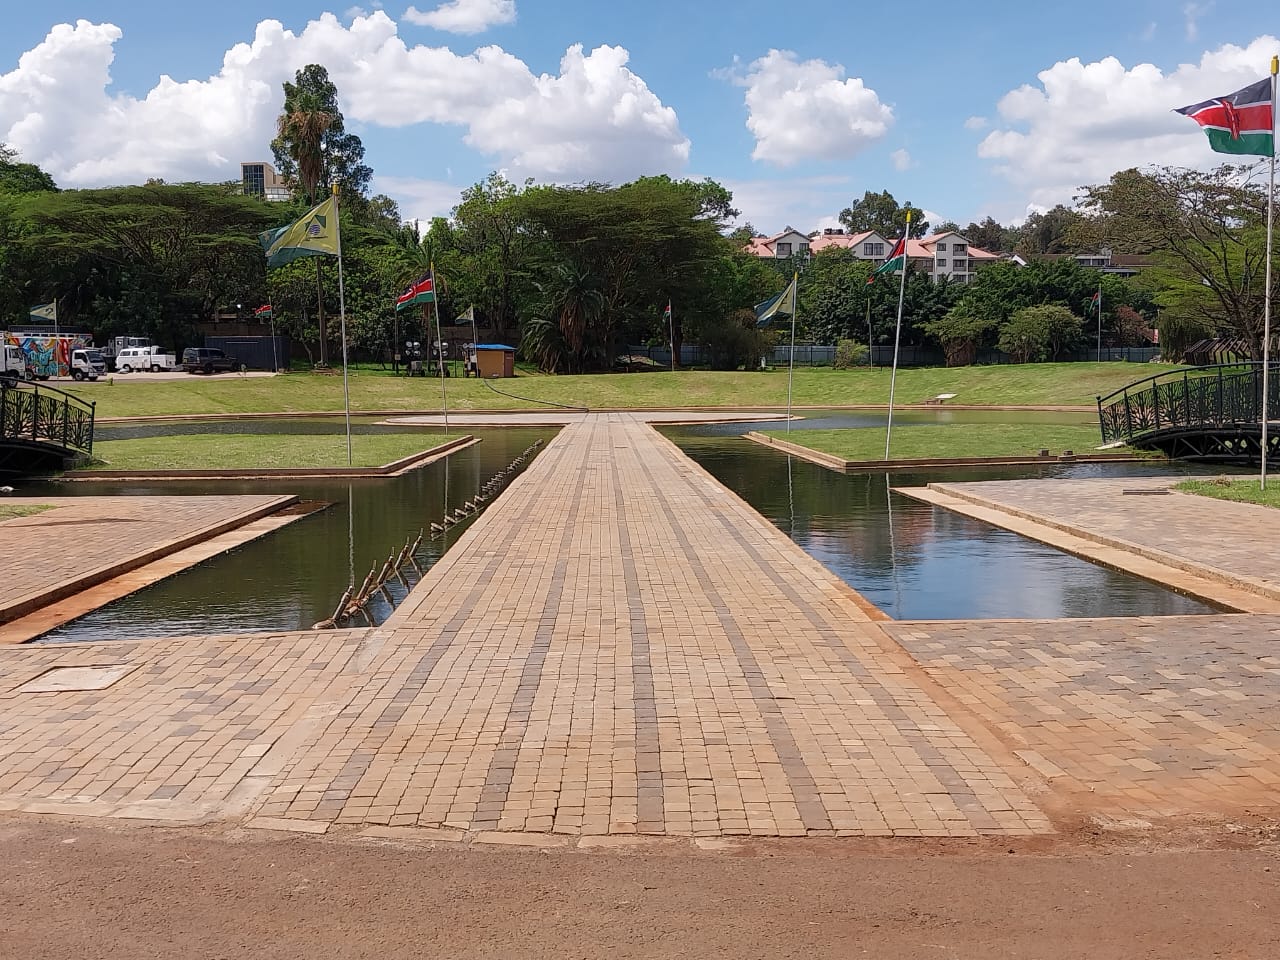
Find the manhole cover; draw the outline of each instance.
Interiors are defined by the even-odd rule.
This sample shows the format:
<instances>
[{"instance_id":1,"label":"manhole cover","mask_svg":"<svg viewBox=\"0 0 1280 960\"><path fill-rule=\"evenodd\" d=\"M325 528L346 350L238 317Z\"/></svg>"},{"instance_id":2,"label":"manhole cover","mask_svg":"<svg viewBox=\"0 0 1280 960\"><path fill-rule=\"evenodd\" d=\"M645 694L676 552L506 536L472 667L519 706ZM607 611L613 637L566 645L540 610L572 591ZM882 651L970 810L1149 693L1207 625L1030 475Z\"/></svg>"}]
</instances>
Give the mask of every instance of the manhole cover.
<instances>
[{"instance_id":1,"label":"manhole cover","mask_svg":"<svg viewBox=\"0 0 1280 960\"><path fill-rule=\"evenodd\" d=\"M18 688L18 692L32 693L88 691L107 689L137 667L133 665L82 666L70 667L54 667Z\"/></svg>"}]
</instances>

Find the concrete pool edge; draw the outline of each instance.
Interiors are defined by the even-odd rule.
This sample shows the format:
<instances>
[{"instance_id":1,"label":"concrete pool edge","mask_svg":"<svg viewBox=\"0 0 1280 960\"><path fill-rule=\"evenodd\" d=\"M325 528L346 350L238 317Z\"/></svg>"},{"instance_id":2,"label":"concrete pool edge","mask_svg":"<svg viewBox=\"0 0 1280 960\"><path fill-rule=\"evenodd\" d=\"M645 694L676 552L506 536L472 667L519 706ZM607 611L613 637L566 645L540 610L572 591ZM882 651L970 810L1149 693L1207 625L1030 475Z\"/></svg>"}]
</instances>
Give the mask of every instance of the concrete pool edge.
<instances>
[{"instance_id":1,"label":"concrete pool edge","mask_svg":"<svg viewBox=\"0 0 1280 960\"><path fill-rule=\"evenodd\" d=\"M58 482L88 483L126 480L198 480L221 479L281 480L296 479L373 479L398 477L480 442L474 435L465 435L377 467L341 468L322 467L316 468L248 468L217 470L185 469L148 471L142 470L106 470L64 474L52 479Z\"/></svg>"},{"instance_id":2,"label":"concrete pool edge","mask_svg":"<svg viewBox=\"0 0 1280 960\"><path fill-rule=\"evenodd\" d=\"M912 458L891 460L851 461L799 444L750 430L742 437L757 444L786 453L839 473L878 471L899 471L934 468L958 468L996 466L1029 466L1071 463L1119 463L1150 462L1152 458L1119 454L1100 454L1032 456L943 458Z\"/></svg>"},{"instance_id":3,"label":"concrete pool edge","mask_svg":"<svg viewBox=\"0 0 1280 960\"><path fill-rule=\"evenodd\" d=\"M927 487L893 487L893 492L1012 532L1105 567L1126 573L1222 608L1228 613L1263 614L1280 612L1280 595L1267 586L1180 558L1068 524L1052 521L966 491L958 491L950 484L931 484Z\"/></svg>"}]
</instances>

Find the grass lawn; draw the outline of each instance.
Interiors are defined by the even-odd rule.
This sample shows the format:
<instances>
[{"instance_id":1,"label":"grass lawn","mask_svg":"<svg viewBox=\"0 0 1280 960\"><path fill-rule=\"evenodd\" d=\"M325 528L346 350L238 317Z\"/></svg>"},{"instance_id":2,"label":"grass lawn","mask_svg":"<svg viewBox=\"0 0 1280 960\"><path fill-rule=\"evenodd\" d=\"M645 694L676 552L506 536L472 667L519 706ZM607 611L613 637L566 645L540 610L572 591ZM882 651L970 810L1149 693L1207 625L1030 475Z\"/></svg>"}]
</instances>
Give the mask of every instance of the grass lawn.
<instances>
[{"instance_id":1,"label":"grass lawn","mask_svg":"<svg viewBox=\"0 0 1280 960\"><path fill-rule=\"evenodd\" d=\"M28 505L8 505L0 504L0 522L11 519L33 515L54 508L53 505L38 504Z\"/></svg>"},{"instance_id":2,"label":"grass lawn","mask_svg":"<svg viewBox=\"0 0 1280 960\"><path fill-rule=\"evenodd\" d=\"M1258 479L1222 479L1226 481L1218 480L1191 480L1180 483L1173 489L1194 494L1238 502L1252 503L1272 507L1280 507L1280 484L1275 483L1269 484L1266 490L1262 492Z\"/></svg>"},{"instance_id":3,"label":"grass lawn","mask_svg":"<svg viewBox=\"0 0 1280 960\"><path fill-rule=\"evenodd\" d=\"M1002 423L973 424L905 425L894 429L891 459L994 457L1034 455L1044 448L1056 455L1068 450L1081 454L1092 452L1101 442L1097 425ZM850 428L825 430L793 430L788 438L785 430L772 429L760 432L851 461L882 460L884 454L885 430L881 428ZM1106 452L1129 452L1123 448Z\"/></svg>"},{"instance_id":4,"label":"grass lawn","mask_svg":"<svg viewBox=\"0 0 1280 960\"><path fill-rule=\"evenodd\" d=\"M94 453L99 462L88 468L117 470L230 469L346 467L346 435L192 434L188 435L105 441L95 444ZM418 432L352 436L353 465L365 467L382 465L438 445L448 440L444 435Z\"/></svg>"},{"instance_id":5,"label":"grass lawn","mask_svg":"<svg viewBox=\"0 0 1280 960\"><path fill-rule=\"evenodd\" d=\"M70 391L96 403L98 417L116 417L341 411L343 402L342 376L297 373L272 378L208 377L158 381L120 378L76 385ZM713 407L786 406L787 370L777 369L766 372L685 371L571 376L526 375L493 383L497 390L527 398L593 408L709 406ZM1097 398L1135 380L1173 367L1112 362L906 369L899 371L896 398L902 404L919 403L941 393L955 393L957 404L1004 405L1094 405ZM796 368L793 401L796 405L820 407L887 403L890 375L885 369L838 371L828 368ZM377 371L360 369L349 378L354 412L390 410L438 410L441 404L439 379L397 377ZM446 381L450 410L541 408L537 405L499 395L478 380L452 377Z\"/></svg>"}]
</instances>

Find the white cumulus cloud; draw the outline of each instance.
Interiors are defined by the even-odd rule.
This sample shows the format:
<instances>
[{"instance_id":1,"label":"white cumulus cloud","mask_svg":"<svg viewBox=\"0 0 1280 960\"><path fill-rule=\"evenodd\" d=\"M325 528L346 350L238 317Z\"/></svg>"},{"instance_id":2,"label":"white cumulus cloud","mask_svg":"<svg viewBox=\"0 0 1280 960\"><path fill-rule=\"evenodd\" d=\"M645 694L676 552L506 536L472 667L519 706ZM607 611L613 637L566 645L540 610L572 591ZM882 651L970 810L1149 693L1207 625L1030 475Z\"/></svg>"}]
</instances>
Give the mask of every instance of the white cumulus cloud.
<instances>
[{"instance_id":1,"label":"white cumulus cloud","mask_svg":"<svg viewBox=\"0 0 1280 960\"><path fill-rule=\"evenodd\" d=\"M514 23L516 19L516 9L515 0L449 0L432 11L420 11L411 5L403 14L403 19L415 24L445 31L463 34L473 34L482 32L493 26Z\"/></svg>"},{"instance_id":2,"label":"white cumulus cloud","mask_svg":"<svg viewBox=\"0 0 1280 960\"><path fill-rule=\"evenodd\" d=\"M459 202L464 188L458 185L442 181L408 177L374 176L373 190L397 198L402 218L407 222L418 221L424 233L433 217L447 217Z\"/></svg>"},{"instance_id":3,"label":"white cumulus cloud","mask_svg":"<svg viewBox=\"0 0 1280 960\"><path fill-rule=\"evenodd\" d=\"M895 169L899 171L905 171L913 166L914 162L909 152L905 149L900 149L893 151L890 155L891 161Z\"/></svg>"},{"instance_id":4,"label":"white cumulus cloud","mask_svg":"<svg viewBox=\"0 0 1280 960\"><path fill-rule=\"evenodd\" d=\"M845 68L817 59L800 62L793 52L773 50L751 63L745 74L735 78L736 83L746 88L745 101L748 111L747 127L757 140L752 158L785 167L807 159L844 159L852 156L884 136L893 121L893 113L860 78L845 78Z\"/></svg>"},{"instance_id":5,"label":"white cumulus cloud","mask_svg":"<svg viewBox=\"0 0 1280 960\"><path fill-rule=\"evenodd\" d=\"M1174 108L1229 93L1263 77L1266 62L1280 49L1280 40L1263 35L1244 47L1226 45L1204 54L1198 63L1184 64L1167 74L1149 62L1127 67L1114 57L1086 64L1075 58L1057 63L1038 74L1038 85L1026 84L1006 94L997 104L1001 122L980 142L978 155L995 163L995 170L1026 191L1031 204L1046 205L1069 201L1080 185L1106 181L1117 169L1154 164L1209 167L1225 159L1209 151L1203 135L1192 121L1171 112Z\"/></svg>"},{"instance_id":6,"label":"white cumulus cloud","mask_svg":"<svg viewBox=\"0 0 1280 960\"><path fill-rule=\"evenodd\" d=\"M988 125L988 121L986 117L974 115L967 118L964 122L965 129L975 131L983 129Z\"/></svg>"},{"instance_id":7,"label":"white cumulus cloud","mask_svg":"<svg viewBox=\"0 0 1280 960\"><path fill-rule=\"evenodd\" d=\"M394 127L426 122L461 126L466 142L522 178L619 180L650 172L679 172L687 162L689 145L676 116L627 66L627 50L603 45L587 54L577 45L566 51L559 75L534 75L523 61L494 45L461 56L444 47L406 46L387 14L377 11L345 25L326 13L295 34L273 19L259 22L251 41L237 44L226 52L219 73L203 79L176 80L166 75L143 97L110 93L110 70L122 32L116 25L85 22L58 25L9 72L0 75L0 139L49 171L63 186L78 187L143 181L148 178L218 180L239 178L238 161L265 158L281 103L281 84L306 63L325 63L339 91L341 106L349 122Z\"/></svg>"}]
</instances>

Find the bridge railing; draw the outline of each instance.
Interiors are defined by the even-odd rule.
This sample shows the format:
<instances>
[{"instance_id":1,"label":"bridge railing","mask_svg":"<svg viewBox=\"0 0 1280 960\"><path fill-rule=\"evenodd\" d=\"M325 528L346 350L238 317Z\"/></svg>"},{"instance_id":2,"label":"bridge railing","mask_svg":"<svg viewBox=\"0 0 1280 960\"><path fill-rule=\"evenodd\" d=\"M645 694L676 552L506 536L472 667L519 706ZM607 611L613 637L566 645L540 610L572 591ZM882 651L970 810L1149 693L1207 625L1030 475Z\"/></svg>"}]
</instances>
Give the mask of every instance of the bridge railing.
<instances>
[{"instance_id":1,"label":"bridge railing","mask_svg":"<svg viewBox=\"0 0 1280 960\"><path fill-rule=\"evenodd\" d=\"M1262 365L1259 361L1188 368L1159 374L1128 385L1098 400L1099 419L1104 443L1129 440L1139 435L1177 428L1220 428L1261 422L1262 398ZM1272 363L1269 387L1268 418L1273 421L1280 410L1280 388L1277 365Z\"/></svg>"},{"instance_id":2,"label":"bridge railing","mask_svg":"<svg viewBox=\"0 0 1280 960\"><path fill-rule=\"evenodd\" d=\"M0 440L14 440L56 444L72 452L87 456L92 453L96 404L85 401L71 393L44 384L12 383L0 378Z\"/></svg>"}]
</instances>

